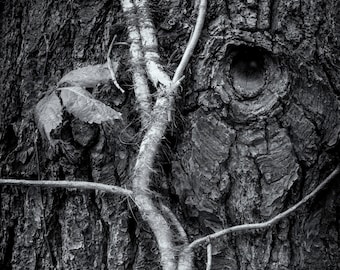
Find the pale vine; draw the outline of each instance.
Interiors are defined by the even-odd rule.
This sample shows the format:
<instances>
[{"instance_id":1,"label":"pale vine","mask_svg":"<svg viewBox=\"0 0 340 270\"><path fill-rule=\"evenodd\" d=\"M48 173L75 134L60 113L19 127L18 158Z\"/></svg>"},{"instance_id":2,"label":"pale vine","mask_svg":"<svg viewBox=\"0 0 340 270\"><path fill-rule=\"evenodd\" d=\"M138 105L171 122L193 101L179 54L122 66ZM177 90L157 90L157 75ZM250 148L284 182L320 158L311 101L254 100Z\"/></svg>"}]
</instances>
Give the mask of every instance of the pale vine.
<instances>
[{"instance_id":1,"label":"pale vine","mask_svg":"<svg viewBox=\"0 0 340 270\"><path fill-rule=\"evenodd\" d=\"M172 78L161 63L161 58L158 52L158 45L155 27L152 20L147 0L120 0L127 24L127 28L130 47L130 59L134 92L141 119L143 134L132 175L132 185L130 189L98 183L78 181L23 180L7 179L0 179L0 184L7 185L38 186L52 188L73 188L98 191L131 197L137 206L143 219L147 222L155 237L159 249L162 268L166 270L190 270L194 267L192 261L194 248L203 245L207 247L207 270L211 269L212 261L212 248L214 240L233 232L267 228L275 224L294 212L314 196L340 172L339 166L312 192L287 210L265 222L234 226L200 238L190 243L187 235L181 223L172 211L165 205L161 203L157 205L153 199L150 191L151 177L157 152L171 119L171 115L174 111L174 102L186 68L192 55L202 31L207 8L207 0L197 0L198 14L195 26L182 58ZM121 92L125 92L117 82L116 71L111 62L110 55L114 38L110 45L107 56L107 65L88 66L72 71L64 76L59 82L55 91L45 96L36 106L36 117L40 131L50 143L54 143L49 133L62 122L62 108L66 109L76 117L86 122L93 123L100 123L121 118L120 114L92 97L85 89L85 87L94 87L99 83L111 80ZM175 228L180 237L183 244L179 250L175 248L174 232L171 227ZM156 90L156 100L152 103L148 81L150 81ZM78 100L80 106L71 101Z\"/></svg>"}]
</instances>

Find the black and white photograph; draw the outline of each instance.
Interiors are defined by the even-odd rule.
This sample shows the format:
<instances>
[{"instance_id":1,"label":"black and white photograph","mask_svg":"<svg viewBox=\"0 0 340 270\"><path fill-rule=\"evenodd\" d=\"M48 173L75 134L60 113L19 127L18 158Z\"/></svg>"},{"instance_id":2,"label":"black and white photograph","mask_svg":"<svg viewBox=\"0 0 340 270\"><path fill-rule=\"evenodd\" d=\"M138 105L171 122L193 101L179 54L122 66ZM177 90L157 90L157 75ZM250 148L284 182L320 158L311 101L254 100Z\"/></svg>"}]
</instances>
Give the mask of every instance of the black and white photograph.
<instances>
[{"instance_id":1,"label":"black and white photograph","mask_svg":"<svg viewBox=\"0 0 340 270\"><path fill-rule=\"evenodd\" d=\"M340 270L340 0L0 0L0 270Z\"/></svg>"}]
</instances>

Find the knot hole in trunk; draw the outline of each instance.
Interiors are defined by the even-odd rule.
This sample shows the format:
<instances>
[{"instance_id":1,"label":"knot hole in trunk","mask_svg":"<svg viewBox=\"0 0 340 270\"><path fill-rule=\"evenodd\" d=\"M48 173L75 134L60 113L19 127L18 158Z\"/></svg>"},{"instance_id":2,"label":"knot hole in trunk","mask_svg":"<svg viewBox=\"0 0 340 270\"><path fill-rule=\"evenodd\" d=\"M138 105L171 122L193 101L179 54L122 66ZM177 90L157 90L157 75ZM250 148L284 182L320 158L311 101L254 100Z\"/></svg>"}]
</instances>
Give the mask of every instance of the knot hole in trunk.
<instances>
[{"instance_id":1,"label":"knot hole in trunk","mask_svg":"<svg viewBox=\"0 0 340 270\"><path fill-rule=\"evenodd\" d=\"M233 82L233 86L237 93L244 98L253 98L260 94L265 84L266 80L266 73L267 67L265 58L268 56L264 50L258 47L252 47L244 45L234 46L231 49L231 56L232 56L230 68L230 72L231 78Z\"/></svg>"}]
</instances>

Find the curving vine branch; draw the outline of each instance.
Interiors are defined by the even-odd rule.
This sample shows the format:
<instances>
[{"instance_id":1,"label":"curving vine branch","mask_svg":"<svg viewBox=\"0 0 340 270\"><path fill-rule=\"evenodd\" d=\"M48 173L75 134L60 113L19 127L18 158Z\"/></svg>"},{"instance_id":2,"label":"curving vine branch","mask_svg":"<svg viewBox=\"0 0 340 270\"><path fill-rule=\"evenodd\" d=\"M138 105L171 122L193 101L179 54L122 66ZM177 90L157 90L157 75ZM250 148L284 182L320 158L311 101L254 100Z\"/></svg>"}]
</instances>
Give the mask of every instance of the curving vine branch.
<instances>
[{"instance_id":1,"label":"curving vine branch","mask_svg":"<svg viewBox=\"0 0 340 270\"><path fill-rule=\"evenodd\" d=\"M244 224L231 227L217 232L195 240L183 249L179 262L178 270L188 270L192 269L190 262L186 258L187 254L192 254L193 249L201 245L207 245L208 249L208 254L210 254L209 251L212 240L223 237L229 233L249 231L249 230L264 229L270 227L276 224L296 211L300 207L315 196L318 193L340 173L340 165L338 165L327 178L320 183L314 190L297 203L285 211L264 222L248 224Z\"/></svg>"}]
</instances>

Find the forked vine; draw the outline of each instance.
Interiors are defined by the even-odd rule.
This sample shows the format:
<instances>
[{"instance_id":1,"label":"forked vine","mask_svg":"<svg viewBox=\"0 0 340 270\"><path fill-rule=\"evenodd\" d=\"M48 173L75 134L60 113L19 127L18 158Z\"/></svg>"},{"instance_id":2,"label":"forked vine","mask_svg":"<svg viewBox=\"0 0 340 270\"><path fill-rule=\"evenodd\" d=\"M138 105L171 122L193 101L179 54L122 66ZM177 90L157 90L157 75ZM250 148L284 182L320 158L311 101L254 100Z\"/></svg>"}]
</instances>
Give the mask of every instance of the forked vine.
<instances>
[{"instance_id":1,"label":"forked vine","mask_svg":"<svg viewBox=\"0 0 340 270\"><path fill-rule=\"evenodd\" d=\"M241 232L268 228L276 224L295 212L298 208L302 206L314 197L333 180L340 174L340 165L338 165L327 178L322 181L316 188L297 203L289 208L285 211L273 217L267 221L259 223L244 224L231 227L225 229L217 232L197 239L189 244L186 234L175 215L166 206L162 205L160 206L162 210L169 218L178 231L180 236L183 238L184 245L179 255L178 261L176 262L177 270L192 270L192 258L194 249L200 246L207 246L207 269L211 268L212 254L211 249L214 240L221 238L231 233L241 233ZM98 183L82 181L74 181L28 180L6 179L0 179L0 185L38 186L48 188L76 188L80 190L95 190L108 193L132 197L134 196L133 191L116 186Z\"/></svg>"},{"instance_id":2,"label":"forked vine","mask_svg":"<svg viewBox=\"0 0 340 270\"><path fill-rule=\"evenodd\" d=\"M292 207L263 223L245 224L231 227L201 238L189 243L187 235L183 227L173 212L163 204L155 205L150 189L151 179L156 156L167 128L172 118L171 115L174 111L174 101L178 93L178 89L183 77L184 72L200 37L203 26L207 8L207 0L198 0L198 15L194 29L181 60L172 79L162 64L159 52L155 27L152 20L147 0L120 0L126 21L130 48L130 60L134 92L144 134L139 149L131 178L132 185L131 190L115 186L89 182L0 179L0 185L11 185L37 186L53 188L71 188L96 190L109 193L132 197L138 208L143 219L147 222L155 237L160 254L161 265L164 270L192 270L193 249L202 245L207 247L207 270L211 269L212 261L212 248L214 240L233 232L267 228L285 218L314 196L340 172L339 166L312 192ZM101 123L108 120L119 119L121 115L93 98L84 88L102 81L112 80L121 93L125 91L118 84L110 57L113 39L110 45L107 56L107 65L90 66L70 72L62 78L57 87L58 96L55 92L51 93L39 102L36 109L36 113L40 131L53 146L54 142L49 133L62 121L61 112L63 108L82 120L88 122ZM82 104L88 104L92 105L92 111L85 113L66 101L71 98L76 99ZM174 227L183 244L180 251L175 248ZM156 100L152 103L148 81L150 81L156 90ZM89 76L97 74L98 78ZM42 115L50 114L48 118ZM65 88L64 83L69 83Z\"/></svg>"}]
</instances>

